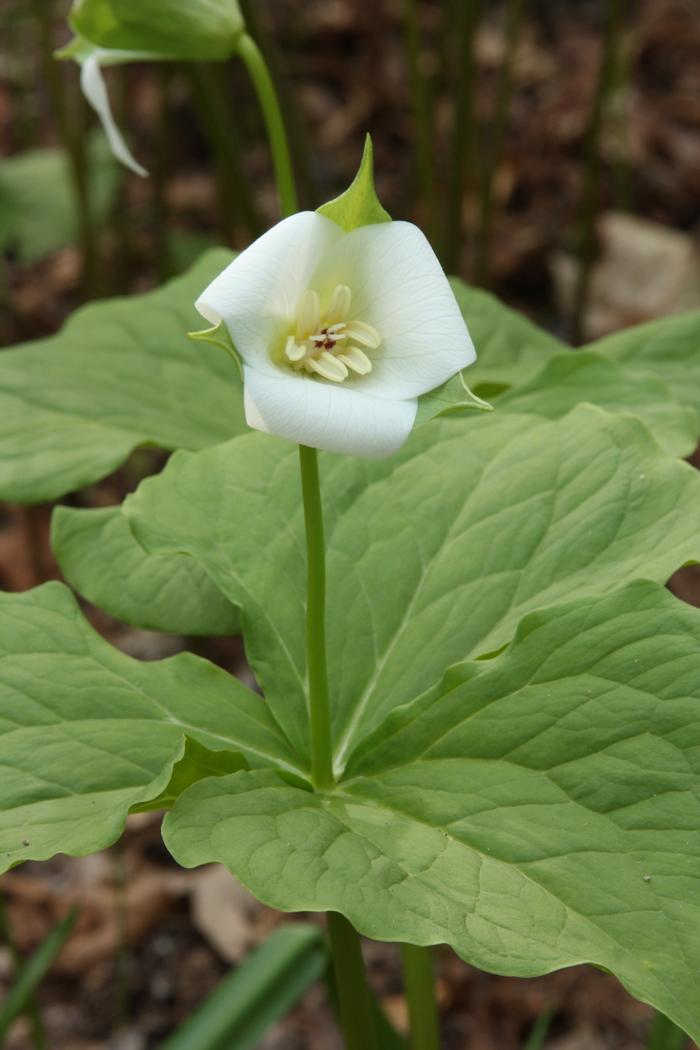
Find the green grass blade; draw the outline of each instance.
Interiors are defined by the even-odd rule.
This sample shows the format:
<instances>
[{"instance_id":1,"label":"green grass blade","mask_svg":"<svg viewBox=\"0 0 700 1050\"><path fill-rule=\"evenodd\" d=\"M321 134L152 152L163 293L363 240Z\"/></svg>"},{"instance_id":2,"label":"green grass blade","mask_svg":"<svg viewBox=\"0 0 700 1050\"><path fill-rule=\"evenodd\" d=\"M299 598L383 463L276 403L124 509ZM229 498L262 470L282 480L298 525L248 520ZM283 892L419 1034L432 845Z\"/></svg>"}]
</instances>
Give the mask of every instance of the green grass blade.
<instances>
[{"instance_id":1,"label":"green grass blade","mask_svg":"<svg viewBox=\"0 0 700 1050\"><path fill-rule=\"evenodd\" d=\"M524 1050L541 1050L546 1040L553 1015L553 1011L549 1010L542 1013L537 1019L531 1031L525 1044Z\"/></svg>"},{"instance_id":2,"label":"green grass blade","mask_svg":"<svg viewBox=\"0 0 700 1050\"><path fill-rule=\"evenodd\" d=\"M244 1050L255 1046L263 1032L287 1012L314 981L321 977L328 965L328 952L320 931L317 927L305 924L291 924L278 929L230 975L226 977L191 1017L160 1046L159 1050Z\"/></svg>"},{"instance_id":3,"label":"green grass blade","mask_svg":"<svg viewBox=\"0 0 700 1050\"><path fill-rule=\"evenodd\" d=\"M9 1028L16 1018L25 1011L33 995L53 963L71 932L77 916L77 909L72 909L50 932L39 947L22 967L0 1011L0 1045L2 1045Z\"/></svg>"}]
</instances>

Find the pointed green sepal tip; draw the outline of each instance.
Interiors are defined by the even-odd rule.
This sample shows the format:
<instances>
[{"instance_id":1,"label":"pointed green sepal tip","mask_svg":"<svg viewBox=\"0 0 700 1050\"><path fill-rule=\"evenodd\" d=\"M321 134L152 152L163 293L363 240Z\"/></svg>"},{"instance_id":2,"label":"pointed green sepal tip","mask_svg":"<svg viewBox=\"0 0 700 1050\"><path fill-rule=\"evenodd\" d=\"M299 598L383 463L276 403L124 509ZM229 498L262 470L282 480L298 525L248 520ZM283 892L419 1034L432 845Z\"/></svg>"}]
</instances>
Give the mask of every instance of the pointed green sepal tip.
<instances>
[{"instance_id":1,"label":"pointed green sepal tip","mask_svg":"<svg viewBox=\"0 0 700 1050\"><path fill-rule=\"evenodd\" d=\"M434 418L454 414L461 414L466 410L493 411L493 406L487 401L474 394L467 385L460 371L443 385L421 396L418 400L418 408L414 428L423 425Z\"/></svg>"},{"instance_id":2,"label":"pointed green sepal tip","mask_svg":"<svg viewBox=\"0 0 700 1050\"><path fill-rule=\"evenodd\" d=\"M316 211L332 220L348 232L362 226L387 222L391 222L391 217L381 204L377 196L374 184L373 149L371 138L368 133L365 140L363 155L357 174L348 189L338 197L320 206Z\"/></svg>"},{"instance_id":3,"label":"pointed green sepal tip","mask_svg":"<svg viewBox=\"0 0 700 1050\"><path fill-rule=\"evenodd\" d=\"M204 330L188 333L188 338L196 342L205 342L224 350L227 354L233 358L238 368L241 380L243 379L243 361L232 340L225 322L221 321L216 325Z\"/></svg>"},{"instance_id":4,"label":"pointed green sepal tip","mask_svg":"<svg viewBox=\"0 0 700 1050\"><path fill-rule=\"evenodd\" d=\"M58 60L74 60L79 62L89 54L95 48L78 36L74 36L67 44L53 51L53 57Z\"/></svg>"}]
</instances>

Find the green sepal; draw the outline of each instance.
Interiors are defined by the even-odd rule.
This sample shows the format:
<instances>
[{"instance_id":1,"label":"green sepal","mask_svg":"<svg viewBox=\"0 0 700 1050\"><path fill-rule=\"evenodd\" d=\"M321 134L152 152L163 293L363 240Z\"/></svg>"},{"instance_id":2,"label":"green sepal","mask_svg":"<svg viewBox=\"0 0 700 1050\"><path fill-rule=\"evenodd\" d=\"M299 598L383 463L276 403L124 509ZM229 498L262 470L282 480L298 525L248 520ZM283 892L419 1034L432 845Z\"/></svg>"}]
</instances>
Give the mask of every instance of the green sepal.
<instances>
[{"instance_id":1,"label":"green sepal","mask_svg":"<svg viewBox=\"0 0 700 1050\"><path fill-rule=\"evenodd\" d=\"M58 60L73 60L79 63L88 57L95 50L95 46L91 44L79 35L74 35L67 44L53 51L53 57Z\"/></svg>"},{"instance_id":2,"label":"green sepal","mask_svg":"<svg viewBox=\"0 0 700 1050\"><path fill-rule=\"evenodd\" d=\"M363 154L357 174L348 189L338 197L320 206L316 211L333 221L347 232L362 226L393 221L381 204L377 196L374 184L373 159L373 149L371 137L367 134Z\"/></svg>"},{"instance_id":3,"label":"green sepal","mask_svg":"<svg viewBox=\"0 0 700 1050\"><path fill-rule=\"evenodd\" d=\"M216 325L204 330L187 333L189 338L194 341L206 342L223 350L234 360L238 369L241 380L243 380L243 361L232 340L228 329L225 322L221 321Z\"/></svg>"},{"instance_id":4,"label":"green sepal","mask_svg":"<svg viewBox=\"0 0 700 1050\"><path fill-rule=\"evenodd\" d=\"M458 373L446 382L433 390L427 392L418 399L418 408L414 428L419 427L438 417L456 414L461 414L463 410L478 410L488 412L493 411L493 406L487 401L476 395L467 385L462 372Z\"/></svg>"},{"instance_id":5,"label":"green sepal","mask_svg":"<svg viewBox=\"0 0 700 1050\"><path fill-rule=\"evenodd\" d=\"M181 794L196 782L207 777L222 776L250 768L242 753L226 750L211 750L187 735L185 739L183 754L173 767L170 779L165 788L153 799L137 803L131 807L130 812L146 812L170 809Z\"/></svg>"},{"instance_id":6,"label":"green sepal","mask_svg":"<svg viewBox=\"0 0 700 1050\"><path fill-rule=\"evenodd\" d=\"M122 65L131 62L166 60L172 59L173 56L147 50L106 50L77 34L67 44L53 52L53 58L60 60L73 60L80 65L94 54L99 52L99 65L104 66Z\"/></svg>"}]
</instances>

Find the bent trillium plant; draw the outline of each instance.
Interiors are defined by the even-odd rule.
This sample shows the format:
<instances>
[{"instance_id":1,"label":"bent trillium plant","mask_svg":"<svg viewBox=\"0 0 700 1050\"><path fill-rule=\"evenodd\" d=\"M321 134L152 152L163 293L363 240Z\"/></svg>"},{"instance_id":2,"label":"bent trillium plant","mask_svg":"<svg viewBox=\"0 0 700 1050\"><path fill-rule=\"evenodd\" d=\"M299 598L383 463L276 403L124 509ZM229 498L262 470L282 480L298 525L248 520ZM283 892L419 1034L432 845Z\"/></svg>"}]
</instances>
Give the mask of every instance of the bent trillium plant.
<instances>
[{"instance_id":1,"label":"bent trillium plant","mask_svg":"<svg viewBox=\"0 0 700 1050\"><path fill-rule=\"evenodd\" d=\"M676 455L698 436L698 414L647 371L627 370L634 336L625 335L624 358L571 354L518 318L498 332L501 359L484 363L479 332L479 362L494 387L523 349L546 366L482 415L460 372L475 359L465 322L430 247L415 226L391 221L374 195L369 145L351 189L320 209L285 219L235 259L219 254L203 268L142 306L160 378L182 288L213 327L195 336L227 349L241 367L248 432L243 430L235 369L218 351L184 342L170 389L176 408L195 386L197 353L207 360L207 412L126 427L134 376L102 422L120 448L82 472L72 463L63 480L92 478L149 434L171 449L185 432L191 451L176 451L160 475L144 480L121 509L56 512L53 536L59 562L93 594L123 585L114 561L96 548L118 551L133 569L131 609L140 624L177 623L185 633L241 630L262 696L192 653L144 664L113 649L90 628L67 587L53 582L23 595L0 595L0 862L3 868L63 852L80 856L113 843L131 811L166 810L163 841L185 867L219 861L271 908L327 913L348 1047L374 1048L373 1018L358 970L357 933L414 947L446 943L472 965L522 978L587 961L615 974L630 991L700 1038L697 973L700 968L700 615L664 588L674 570L700 557L697 529L700 476ZM124 304L87 310L60 338L94 349L92 318L120 317ZM603 376L616 384L611 412L580 400ZM461 291L463 303L485 302L489 318L508 317L502 306ZM21 363L12 356L4 396L13 398ZM40 383L44 357L21 350ZM84 427L66 425L72 458ZM146 412L166 394L144 389ZM644 423L664 434L664 448Z\"/></svg>"},{"instance_id":2,"label":"bent trillium plant","mask_svg":"<svg viewBox=\"0 0 700 1050\"><path fill-rule=\"evenodd\" d=\"M75 60L81 68L80 83L83 94L99 118L113 154L126 168L143 177L149 174L132 154L114 118L102 71L105 67L149 61L222 61L238 51L245 33L245 24L236 0L210 0L206 3L183 3L179 0L82 0L73 0L69 16L69 24L74 36L70 43L55 54L59 58Z\"/></svg>"}]
</instances>

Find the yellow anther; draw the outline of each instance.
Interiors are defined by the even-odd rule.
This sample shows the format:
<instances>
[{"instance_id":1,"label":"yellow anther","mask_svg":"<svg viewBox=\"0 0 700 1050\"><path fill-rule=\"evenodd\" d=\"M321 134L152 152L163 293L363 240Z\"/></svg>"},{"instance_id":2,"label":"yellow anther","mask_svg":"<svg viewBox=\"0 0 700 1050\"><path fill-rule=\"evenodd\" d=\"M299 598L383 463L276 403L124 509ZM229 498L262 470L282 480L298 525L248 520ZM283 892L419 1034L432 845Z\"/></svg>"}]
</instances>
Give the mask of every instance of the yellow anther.
<instances>
[{"instance_id":1,"label":"yellow anther","mask_svg":"<svg viewBox=\"0 0 700 1050\"><path fill-rule=\"evenodd\" d=\"M334 290L327 313L328 317L340 322L345 320L350 309L352 298L351 289L345 285L337 285Z\"/></svg>"},{"instance_id":2,"label":"yellow anther","mask_svg":"<svg viewBox=\"0 0 700 1050\"><path fill-rule=\"evenodd\" d=\"M307 289L302 296L298 305L297 318L297 336L298 340L303 340L318 330L320 322L320 300L317 292L311 289Z\"/></svg>"},{"instance_id":3,"label":"yellow anther","mask_svg":"<svg viewBox=\"0 0 700 1050\"><path fill-rule=\"evenodd\" d=\"M311 368L323 377L329 380L337 382L341 382L348 376L348 371L345 365L337 358L327 352L323 352L318 359L310 359L309 364Z\"/></svg>"},{"instance_id":4,"label":"yellow anther","mask_svg":"<svg viewBox=\"0 0 700 1050\"><path fill-rule=\"evenodd\" d=\"M300 360L306 355L306 347L297 343L292 335L290 335L287 340L285 347L285 354L289 361L296 362Z\"/></svg>"},{"instance_id":5,"label":"yellow anther","mask_svg":"<svg viewBox=\"0 0 700 1050\"><path fill-rule=\"evenodd\" d=\"M358 343L371 349L375 349L379 347L381 340L377 331L370 325L362 321L354 320L346 325L346 329L349 338Z\"/></svg>"},{"instance_id":6,"label":"yellow anther","mask_svg":"<svg viewBox=\"0 0 700 1050\"><path fill-rule=\"evenodd\" d=\"M365 353L357 347L351 346L343 349L343 352L338 357L346 366L358 374L365 375L372 371L372 366L371 362Z\"/></svg>"}]
</instances>

